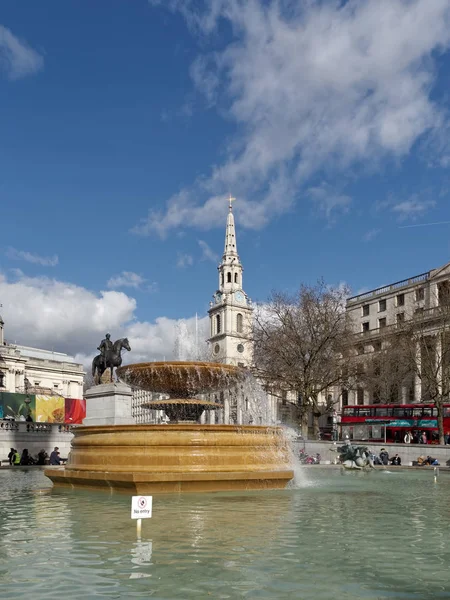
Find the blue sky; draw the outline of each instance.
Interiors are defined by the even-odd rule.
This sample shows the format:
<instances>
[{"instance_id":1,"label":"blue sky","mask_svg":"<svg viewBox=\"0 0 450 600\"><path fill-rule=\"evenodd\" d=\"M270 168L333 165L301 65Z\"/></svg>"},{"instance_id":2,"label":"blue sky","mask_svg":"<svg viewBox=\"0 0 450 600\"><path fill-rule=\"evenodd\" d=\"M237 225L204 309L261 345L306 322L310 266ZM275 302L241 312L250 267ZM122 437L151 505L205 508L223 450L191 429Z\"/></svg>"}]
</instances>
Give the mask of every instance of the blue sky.
<instances>
[{"instance_id":1,"label":"blue sky","mask_svg":"<svg viewBox=\"0 0 450 600\"><path fill-rule=\"evenodd\" d=\"M2 233L0 245L0 301L9 339L74 352L83 359L106 328L134 339L135 358L157 358L171 353L179 320L205 315L217 283L216 266L222 252L228 192L234 194L239 254L243 262L245 291L255 300L264 301L273 289L291 291L322 276L330 283L346 282L355 293L429 270L450 260L450 224L421 225L450 220L449 76L450 6L446 0L378 0L349 2L200 0L77 2L30 2L2 2L0 14L0 196Z\"/></svg>"}]
</instances>

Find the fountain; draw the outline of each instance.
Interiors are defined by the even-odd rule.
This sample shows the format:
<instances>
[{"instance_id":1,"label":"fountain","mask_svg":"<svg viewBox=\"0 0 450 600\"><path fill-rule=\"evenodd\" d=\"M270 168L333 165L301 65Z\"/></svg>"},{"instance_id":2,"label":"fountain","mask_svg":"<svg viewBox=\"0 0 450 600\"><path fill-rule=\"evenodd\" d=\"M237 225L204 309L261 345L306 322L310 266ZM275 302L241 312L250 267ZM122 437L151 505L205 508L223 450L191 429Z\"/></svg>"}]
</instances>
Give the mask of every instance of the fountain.
<instances>
[{"instance_id":1,"label":"fountain","mask_svg":"<svg viewBox=\"0 0 450 600\"><path fill-rule=\"evenodd\" d=\"M206 425L197 423L203 411L221 408L220 403L194 398L198 395L234 386L244 379L246 372L241 368L219 363L173 361L135 364L117 368L117 374L120 380L133 387L169 395L169 399L149 402L144 406L157 410L164 410L171 422L161 425L95 425L76 427L68 463L65 468L49 468L45 472L55 485L84 486L136 494L263 489L284 488L293 477L290 464L289 449L281 428L258 425Z\"/></svg>"}]
</instances>

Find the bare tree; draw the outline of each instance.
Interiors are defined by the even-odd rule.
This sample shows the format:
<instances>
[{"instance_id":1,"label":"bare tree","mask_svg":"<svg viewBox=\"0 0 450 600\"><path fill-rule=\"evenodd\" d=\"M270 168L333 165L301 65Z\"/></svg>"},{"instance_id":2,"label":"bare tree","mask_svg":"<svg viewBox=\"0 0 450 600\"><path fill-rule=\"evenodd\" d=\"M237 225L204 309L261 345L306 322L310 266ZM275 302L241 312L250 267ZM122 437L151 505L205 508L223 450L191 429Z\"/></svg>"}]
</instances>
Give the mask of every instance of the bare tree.
<instances>
[{"instance_id":1,"label":"bare tree","mask_svg":"<svg viewBox=\"0 0 450 600\"><path fill-rule=\"evenodd\" d=\"M366 349L371 346L372 350L366 353L359 351L354 359L355 365L353 386L368 390L373 402L390 403L400 402L404 392L408 393L413 385L413 365L406 333L395 329L391 333L381 330L379 334L371 340L370 345L364 345Z\"/></svg>"},{"instance_id":2,"label":"bare tree","mask_svg":"<svg viewBox=\"0 0 450 600\"><path fill-rule=\"evenodd\" d=\"M299 290L293 296L275 291L267 303L256 311L253 329L255 375L264 382L266 389L283 394L294 394L300 413L300 419L303 431L308 413L312 411L314 434L318 434L318 419L322 412L320 398L325 394L325 402L331 405L325 408L330 410L334 400L328 390L346 383L343 379L350 375L342 367L343 358L348 352L351 331L345 312L345 303L349 290L344 287L329 287L321 280L314 286L301 285Z\"/></svg>"}]
</instances>

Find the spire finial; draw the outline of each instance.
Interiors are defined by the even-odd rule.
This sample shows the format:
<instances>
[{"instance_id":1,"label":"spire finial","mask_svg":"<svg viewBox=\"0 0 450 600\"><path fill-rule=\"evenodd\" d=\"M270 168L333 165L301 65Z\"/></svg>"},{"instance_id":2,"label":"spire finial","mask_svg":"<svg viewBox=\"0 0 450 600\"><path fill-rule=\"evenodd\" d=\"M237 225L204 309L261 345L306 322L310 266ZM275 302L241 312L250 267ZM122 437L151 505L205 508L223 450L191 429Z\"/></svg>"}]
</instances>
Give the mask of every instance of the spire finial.
<instances>
[{"instance_id":1,"label":"spire finial","mask_svg":"<svg viewBox=\"0 0 450 600\"><path fill-rule=\"evenodd\" d=\"M229 211L232 212L232 202L233 202L237 199L233 197L232 197L230 192L229 197Z\"/></svg>"}]
</instances>

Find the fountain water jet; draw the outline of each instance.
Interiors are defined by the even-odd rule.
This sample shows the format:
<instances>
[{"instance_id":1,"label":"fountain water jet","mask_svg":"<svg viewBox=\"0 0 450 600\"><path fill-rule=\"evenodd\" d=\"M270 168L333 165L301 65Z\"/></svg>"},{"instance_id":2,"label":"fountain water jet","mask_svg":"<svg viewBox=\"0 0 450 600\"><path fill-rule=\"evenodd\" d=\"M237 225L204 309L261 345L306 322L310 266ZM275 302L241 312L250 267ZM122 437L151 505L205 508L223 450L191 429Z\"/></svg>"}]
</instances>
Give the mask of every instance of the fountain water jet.
<instances>
[{"instance_id":1,"label":"fountain water jet","mask_svg":"<svg viewBox=\"0 0 450 600\"><path fill-rule=\"evenodd\" d=\"M157 492L189 492L285 488L293 476L287 443L280 427L245 425L202 425L193 422L199 419L203 411L222 407L219 403L200 400L194 395L234 386L245 378L245 370L229 365L215 363L175 362L143 363L124 366L116 371L120 379L130 385L146 390L169 394L169 399L147 403L146 407L165 410L171 421L168 425L104 425L82 426L75 429L68 464L64 469L48 469L44 472L57 485L84 486L136 494L151 494Z\"/></svg>"}]
</instances>

